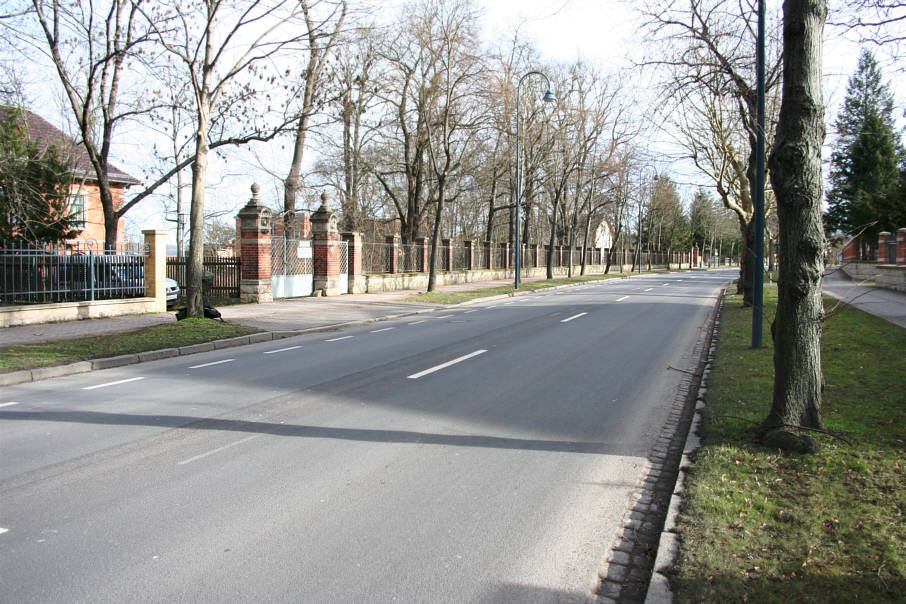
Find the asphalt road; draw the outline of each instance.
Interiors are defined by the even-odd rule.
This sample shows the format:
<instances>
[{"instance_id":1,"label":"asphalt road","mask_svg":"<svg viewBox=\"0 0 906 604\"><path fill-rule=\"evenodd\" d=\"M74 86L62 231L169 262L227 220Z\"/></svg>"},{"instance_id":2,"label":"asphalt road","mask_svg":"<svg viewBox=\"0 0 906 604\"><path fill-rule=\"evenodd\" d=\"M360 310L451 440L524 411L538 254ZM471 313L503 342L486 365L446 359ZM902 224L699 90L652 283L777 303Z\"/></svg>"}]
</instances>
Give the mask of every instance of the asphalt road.
<instances>
[{"instance_id":1,"label":"asphalt road","mask_svg":"<svg viewBox=\"0 0 906 604\"><path fill-rule=\"evenodd\" d=\"M721 288L734 272L676 273L613 281L322 333L0 389L0 602L551 602L584 601L591 591L653 442L664 423L683 374L667 368L692 369L692 349Z\"/></svg>"}]
</instances>

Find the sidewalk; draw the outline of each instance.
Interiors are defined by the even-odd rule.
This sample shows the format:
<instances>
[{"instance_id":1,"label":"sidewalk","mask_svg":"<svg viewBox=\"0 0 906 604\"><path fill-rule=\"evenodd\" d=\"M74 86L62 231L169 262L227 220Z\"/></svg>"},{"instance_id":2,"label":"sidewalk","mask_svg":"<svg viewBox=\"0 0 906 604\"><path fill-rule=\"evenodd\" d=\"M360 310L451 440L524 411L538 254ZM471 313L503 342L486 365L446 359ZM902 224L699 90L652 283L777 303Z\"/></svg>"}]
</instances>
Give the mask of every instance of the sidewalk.
<instances>
[{"instance_id":1,"label":"sidewalk","mask_svg":"<svg viewBox=\"0 0 906 604\"><path fill-rule=\"evenodd\" d=\"M877 316L897 325L906 328L906 293L864 285L852 280L842 271L838 269L830 269L823 279L823 289L825 293L868 313Z\"/></svg>"},{"instance_id":2,"label":"sidewalk","mask_svg":"<svg viewBox=\"0 0 906 604\"><path fill-rule=\"evenodd\" d=\"M225 321L269 331L291 331L344 325L350 323L380 320L390 317L434 310L444 306L406 302L402 301L425 290L400 290L391 292L346 295L334 297L311 297L284 299L269 303L232 305L217 307ZM0 329L0 346L4 346L124 333L175 322L175 312L160 313L11 327ZM438 290L444 292L468 291L506 286L512 284L510 279L439 286ZM538 278L523 281L528 282L545 280Z\"/></svg>"}]
</instances>

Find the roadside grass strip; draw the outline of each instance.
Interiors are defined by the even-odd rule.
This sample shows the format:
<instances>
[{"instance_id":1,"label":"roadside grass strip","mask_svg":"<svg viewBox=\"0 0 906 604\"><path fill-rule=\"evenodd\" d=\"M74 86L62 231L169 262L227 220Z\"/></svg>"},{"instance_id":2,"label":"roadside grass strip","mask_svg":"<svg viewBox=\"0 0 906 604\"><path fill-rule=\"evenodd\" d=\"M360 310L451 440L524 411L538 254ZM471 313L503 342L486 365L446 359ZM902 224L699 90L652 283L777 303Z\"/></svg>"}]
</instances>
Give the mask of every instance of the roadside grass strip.
<instances>
[{"instance_id":1,"label":"roadside grass strip","mask_svg":"<svg viewBox=\"0 0 906 604\"><path fill-rule=\"evenodd\" d=\"M0 372L5 372L43 367L101 358L191 345L256 333L262 330L208 319L187 319L178 322L115 335L99 336L0 347Z\"/></svg>"},{"instance_id":2,"label":"roadside grass strip","mask_svg":"<svg viewBox=\"0 0 906 604\"><path fill-rule=\"evenodd\" d=\"M769 331L776 308L777 288L765 288L764 349L750 349L752 309L742 309L740 296L728 296L722 312L716 356L709 380L702 424L703 446L694 455L677 529L681 543L670 581L678 602L906 602L906 435L906 356L906 330L825 297L826 318L821 348L824 381L823 417L827 430L840 436L809 432L822 444L820 454L802 456L767 449L757 444L758 427L770 409L773 377L772 342Z\"/></svg>"}]
</instances>

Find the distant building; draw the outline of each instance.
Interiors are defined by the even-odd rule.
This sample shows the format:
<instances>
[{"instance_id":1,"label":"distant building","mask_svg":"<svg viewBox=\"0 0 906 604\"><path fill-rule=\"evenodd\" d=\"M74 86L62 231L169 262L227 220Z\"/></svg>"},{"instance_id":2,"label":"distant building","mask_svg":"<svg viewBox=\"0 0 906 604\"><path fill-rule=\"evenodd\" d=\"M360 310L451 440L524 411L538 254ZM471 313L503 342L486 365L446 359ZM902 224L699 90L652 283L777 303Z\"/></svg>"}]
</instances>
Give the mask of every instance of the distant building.
<instances>
[{"instance_id":1,"label":"distant building","mask_svg":"<svg viewBox=\"0 0 906 604\"><path fill-rule=\"evenodd\" d=\"M69 155L73 168L73 180L69 200L69 206L76 220L73 226L79 231L78 235L65 243L72 245L92 241L104 242L105 238L104 218L97 178L85 147L36 114L27 110L21 110L27 126L29 137L37 143L39 149L43 150L54 145L64 154ZM135 178L110 164L107 176L110 183L115 209L122 207L126 188L140 182ZM125 244L125 230L122 218L120 219L117 232L117 246ZM10 107L0 107L0 112L12 111Z\"/></svg>"}]
</instances>

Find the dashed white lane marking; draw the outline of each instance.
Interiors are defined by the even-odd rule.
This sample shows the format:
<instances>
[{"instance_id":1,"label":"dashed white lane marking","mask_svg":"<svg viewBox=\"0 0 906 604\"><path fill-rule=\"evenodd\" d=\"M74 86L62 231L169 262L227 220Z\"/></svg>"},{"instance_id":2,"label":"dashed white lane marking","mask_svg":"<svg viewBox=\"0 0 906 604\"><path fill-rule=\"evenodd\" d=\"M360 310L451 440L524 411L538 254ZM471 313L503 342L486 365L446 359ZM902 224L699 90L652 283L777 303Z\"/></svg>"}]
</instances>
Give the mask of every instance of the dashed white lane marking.
<instances>
[{"instance_id":1,"label":"dashed white lane marking","mask_svg":"<svg viewBox=\"0 0 906 604\"><path fill-rule=\"evenodd\" d=\"M188 459L177 462L177 465L184 465L204 458L232 447L259 437L263 435L259 434L256 434L245 438L201 454Z\"/></svg>"},{"instance_id":2,"label":"dashed white lane marking","mask_svg":"<svg viewBox=\"0 0 906 604\"><path fill-rule=\"evenodd\" d=\"M451 315L445 315L436 317L436 319L444 319L452 317L456 315L449 314Z\"/></svg>"},{"instance_id":3,"label":"dashed white lane marking","mask_svg":"<svg viewBox=\"0 0 906 604\"><path fill-rule=\"evenodd\" d=\"M4 403L0 404L0 408L5 407L17 405L20 404L17 402L6 402L8 403Z\"/></svg>"},{"instance_id":4,"label":"dashed white lane marking","mask_svg":"<svg viewBox=\"0 0 906 604\"><path fill-rule=\"evenodd\" d=\"M473 309L471 310L466 311L462 314L467 314L477 312L479 311L477 309Z\"/></svg>"},{"instance_id":5,"label":"dashed white lane marking","mask_svg":"<svg viewBox=\"0 0 906 604\"><path fill-rule=\"evenodd\" d=\"M652 291L653 288L648 288L643 291L646 292Z\"/></svg>"},{"instance_id":6,"label":"dashed white lane marking","mask_svg":"<svg viewBox=\"0 0 906 604\"><path fill-rule=\"evenodd\" d=\"M111 386L126 383L137 381L145 379L144 377L136 377L134 378L124 379L115 381L81 388L84 390L91 390Z\"/></svg>"},{"instance_id":7,"label":"dashed white lane marking","mask_svg":"<svg viewBox=\"0 0 906 604\"><path fill-rule=\"evenodd\" d=\"M569 322L573 320L581 317L588 314L586 313L588 312L583 312L578 314L577 314L562 320L559 322L564 323Z\"/></svg>"},{"instance_id":8,"label":"dashed white lane marking","mask_svg":"<svg viewBox=\"0 0 906 604\"><path fill-rule=\"evenodd\" d=\"M408 379L418 379L424 376L451 366L487 352L487 350L481 349L474 352L457 358L447 362L425 370L408 376Z\"/></svg>"},{"instance_id":9,"label":"dashed white lane marking","mask_svg":"<svg viewBox=\"0 0 906 604\"><path fill-rule=\"evenodd\" d=\"M664 283L663 286L668 286L671 284L667 283Z\"/></svg>"},{"instance_id":10,"label":"dashed white lane marking","mask_svg":"<svg viewBox=\"0 0 906 604\"><path fill-rule=\"evenodd\" d=\"M428 320L421 320L413 322L407 324L409 325L415 325L426 322Z\"/></svg>"},{"instance_id":11,"label":"dashed white lane marking","mask_svg":"<svg viewBox=\"0 0 906 604\"><path fill-rule=\"evenodd\" d=\"M626 296L622 296L622 297L617 299L616 302L619 302L625 300L630 297L627 294Z\"/></svg>"},{"instance_id":12,"label":"dashed white lane marking","mask_svg":"<svg viewBox=\"0 0 906 604\"><path fill-rule=\"evenodd\" d=\"M392 327L381 328L383 329L372 330L370 333L378 333L395 329Z\"/></svg>"},{"instance_id":13,"label":"dashed white lane marking","mask_svg":"<svg viewBox=\"0 0 906 604\"><path fill-rule=\"evenodd\" d=\"M218 361L212 362L191 366L190 365L189 369L194 369L201 368L218 365L227 363L235 361L235 359L225 359Z\"/></svg>"},{"instance_id":14,"label":"dashed white lane marking","mask_svg":"<svg viewBox=\"0 0 906 604\"><path fill-rule=\"evenodd\" d=\"M344 336L325 340L325 342L334 342L347 339L350 339L354 337L354 336L349 335L351 336Z\"/></svg>"},{"instance_id":15,"label":"dashed white lane marking","mask_svg":"<svg viewBox=\"0 0 906 604\"><path fill-rule=\"evenodd\" d=\"M301 348L301 346L297 345L293 346L279 349L270 351L266 351L262 354L274 354L293 350Z\"/></svg>"},{"instance_id":16,"label":"dashed white lane marking","mask_svg":"<svg viewBox=\"0 0 906 604\"><path fill-rule=\"evenodd\" d=\"M516 303L511 301L512 302L507 302L502 305L510 305Z\"/></svg>"},{"instance_id":17,"label":"dashed white lane marking","mask_svg":"<svg viewBox=\"0 0 906 604\"><path fill-rule=\"evenodd\" d=\"M8 530L8 529L1 527L0 528L0 534L2 534L9 531Z\"/></svg>"}]
</instances>

